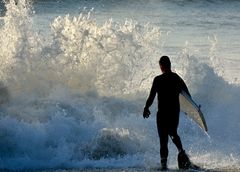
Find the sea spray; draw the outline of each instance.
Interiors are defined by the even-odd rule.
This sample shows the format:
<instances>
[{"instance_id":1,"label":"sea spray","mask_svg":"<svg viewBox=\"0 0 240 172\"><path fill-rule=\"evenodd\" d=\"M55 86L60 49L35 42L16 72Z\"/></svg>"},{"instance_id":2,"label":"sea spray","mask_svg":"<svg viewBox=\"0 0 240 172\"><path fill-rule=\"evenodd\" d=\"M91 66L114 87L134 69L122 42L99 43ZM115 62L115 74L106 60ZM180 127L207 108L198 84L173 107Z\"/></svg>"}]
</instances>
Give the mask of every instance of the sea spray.
<instances>
[{"instance_id":1,"label":"sea spray","mask_svg":"<svg viewBox=\"0 0 240 172\"><path fill-rule=\"evenodd\" d=\"M194 100L201 104L202 110L205 116L209 129L208 133L211 138L204 136L204 133L198 127L188 124L191 122L182 116L180 131L182 136L188 138L184 140L188 145L192 145L189 152L195 153L201 151L205 152L206 150L211 151L213 157L217 157L218 161L222 161L220 157L232 157L231 152L236 152L237 146L235 144L240 137L237 132L233 132L237 127L239 122L238 117L238 105L236 102L238 101L239 85L228 83L223 77L223 73L221 67L221 62L216 55L216 42L213 42L209 55L213 55L214 57L209 56L209 62L201 61L199 59L199 55L194 54L194 55L185 49L178 58L181 65L179 72L185 79L191 91ZM234 163L238 162L238 155L234 155ZM199 155L198 162L202 161L201 156L203 155ZM224 167L227 163L223 163L220 167ZM218 168L216 163L213 168ZM189 130L189 126L194 128ZM187 135L193 136L191 138Z\"/></svg>"},{"instance_id":2,"label":"sea spray","mask_svg":"<svg viewBox=\"0 0 240 172\"><path fill-rule=\"evenodd\" d=\"M9 100L1 105L1 169L30 169L72 167L87 159L97 160L110 158L119 159L138 155L143 156L146 147L141 145L146 138L141 133L145 131L137 130L143 126L135 120L139 118L141 101L129 101L123 96L141 92L142 82L141 76L145 73L149 76L152 72L146 68L151 68L151 64L146 61L153 61L157 53L153 45L157 45L160 38L160 30L149 25L141 25L133 21L128 20L124 23L115 23L110 20L103 25L99 25L89 16L81 15L77 17L57 17L51 25L52 35L46 42L42 40L42 36L35 32L27 6L22 5L25 1L15 4L12 0L6 7L7 11L4 17L4 24L1 28L1 44L2 52L1 75L7 90L11 96ZM130 134L121 135L122 131ZM113 145L111 150L107 145ZM92 146L87 144L91 142Z\"/></svg>"},{"instance_id":3,"label":"sea spray","mask_svg":"<svg viewBox=\"0 0 240 172\"><path fill-rule=\"evenodd\" d=\"M138 79L144 76L148 76L151 74L149 70L154 63L147 63L147 61L152 62L158 58L158 51L156 51L160 39L161 33L159 29L152 27L148 25L142 26L133 21L126 20L124 24L118 23L114 23L110 20L100 27L94 20L90 20L89 17L80 15L79 17L68 17L70 16L56 18L52 24L52 29L55 34L54 38L56 45L62 52L63 57L59 59L61 64L74 68L74 72L83 73L88 76L89 74L93 83L89 85L96 85L98 92L102 95L115 95L130 94L142 90L142 79Z\"/></svg>"}]
</instances>

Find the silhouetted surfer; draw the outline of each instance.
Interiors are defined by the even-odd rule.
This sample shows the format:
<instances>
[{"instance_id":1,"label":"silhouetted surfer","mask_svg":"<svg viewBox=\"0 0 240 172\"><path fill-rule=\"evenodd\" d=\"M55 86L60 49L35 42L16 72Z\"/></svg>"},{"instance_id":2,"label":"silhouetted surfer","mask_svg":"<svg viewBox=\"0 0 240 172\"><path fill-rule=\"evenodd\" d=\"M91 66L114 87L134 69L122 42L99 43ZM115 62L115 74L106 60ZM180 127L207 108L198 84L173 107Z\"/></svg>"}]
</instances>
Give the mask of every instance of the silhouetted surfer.
<instances>
[{"instance_id":1,"label":"silhouetted surfer","mask_svg":"<svg viewBox=\"0 0 240 172\"><path fill-rule=\"evenodd\" d=\"M190 163L189 159L184 150L179 136L178 135L177 130L179 122L179 115L180 111L179 96L180 93L183 89L189 96L190 94L186 85L182 79L175 73L171 71L171 64L170 60L168 56L162 56L159 61L159 63L162 73L161 75L155 77L152 86L151 90L144 109L143 116L144 118L148 118L150 114L149 108L152 104L157 93L158 97L158 105L157 120L157 124L158 132L160 140L160 154L161 160L162 170L167 170L168 146L168 135L179 150L178 158L178 162L179 168L185 169L190 167Z\"/></svg>"}]
</instances>

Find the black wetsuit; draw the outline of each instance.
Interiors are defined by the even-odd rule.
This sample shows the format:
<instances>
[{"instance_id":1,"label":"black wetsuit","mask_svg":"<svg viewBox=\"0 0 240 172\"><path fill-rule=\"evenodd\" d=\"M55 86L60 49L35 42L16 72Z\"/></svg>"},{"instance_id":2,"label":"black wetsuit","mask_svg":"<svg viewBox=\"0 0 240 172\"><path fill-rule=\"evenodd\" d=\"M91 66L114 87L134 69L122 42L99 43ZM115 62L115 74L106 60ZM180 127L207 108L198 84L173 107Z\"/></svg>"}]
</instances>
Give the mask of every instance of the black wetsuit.
<instances>
[{"instance_id":1,"label":"black wetsuit","mask_svg":"<svg viewBox=\"0 0 240 172\"><path fill-rule=\"evenodd\" d=\"M160 154L162 159L167 159L168 155L168 136L170 136L172 140L178 149L179 151L183 150L182 145L180 138L177 133L177 130L179 122L179 115L180 109L179 98L179 94L183 89L187 94L191 95L190 94L186 85L182 79L177 74L170 71L168 71L159 76L155 77L150 93L146 103L146 108L149 108L152 104L154 100L156 93L158 94L158 103L157 122L158 132L160 140Z\"/></svg>"}]
</instances>

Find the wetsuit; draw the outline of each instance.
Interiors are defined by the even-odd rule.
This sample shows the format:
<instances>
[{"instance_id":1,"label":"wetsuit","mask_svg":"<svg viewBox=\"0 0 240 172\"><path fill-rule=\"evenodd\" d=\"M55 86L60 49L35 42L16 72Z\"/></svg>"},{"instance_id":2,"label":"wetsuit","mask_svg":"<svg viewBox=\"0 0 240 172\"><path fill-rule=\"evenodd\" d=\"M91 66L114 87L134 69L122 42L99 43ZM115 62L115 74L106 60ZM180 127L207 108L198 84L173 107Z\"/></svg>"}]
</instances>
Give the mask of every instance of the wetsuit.
<instances>
[{"instance_id":1,"label":"wetsuit","mask_svg":"<svg viewBox=\"0 0 240 172\"><path fill-rule=\"evenodd\" d=\"M180 109L179 98L179 94L183 89L187 94L191 95L190 94L186 85L182 79L177 74L170 71L168 71L156 77L155 78L153 82L149 97L148 97L145 108L149 108L152 104L154 100L156 93L158 94L158 105L157 120L157 124L158 132L160 140L160 155L162 160L167 159L168 155L168 136L170 136L174 144L175 144L179 151L183 151L182 144L180 138L177 133L177 130L179 122L179 115Z\"/></svg>"}]
</instances>

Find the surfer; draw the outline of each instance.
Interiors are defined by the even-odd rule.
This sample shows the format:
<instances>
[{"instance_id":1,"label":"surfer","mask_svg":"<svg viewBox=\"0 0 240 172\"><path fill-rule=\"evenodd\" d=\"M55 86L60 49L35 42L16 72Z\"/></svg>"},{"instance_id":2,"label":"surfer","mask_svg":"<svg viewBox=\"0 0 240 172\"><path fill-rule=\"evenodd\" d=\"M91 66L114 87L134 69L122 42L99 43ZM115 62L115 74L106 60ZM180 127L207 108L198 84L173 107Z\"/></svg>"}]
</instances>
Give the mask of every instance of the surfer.
<instances>
[{"instance_id":1,"label":"surfer","mask_svg":"<svg viewBox=\"0 0 240 172\"><path fill-rule=\"evenodd\" d=\"M160 141L160 146L161 168L163 170L167 170L168 146L168 137L169 135L173 142L176 146L179 152L178 157L178 165L180 169L186 169L190 167L190 161L183 148L181 140L177 132L179 121L180 106L179 103L179 95L182 90L186 92L190 97L190 94L186 85L181 77L175 73L171 71L171 64L170 60L168 56L162 56L159 61L160 68L162 72L162 74L154 78L151 90L144 109L143 116L144 118L148 118L151 114L149 108L152 104L157 93L158 96L158 104L157 121L157 125L158 133Z\"/></svg>"}]
</instances>

